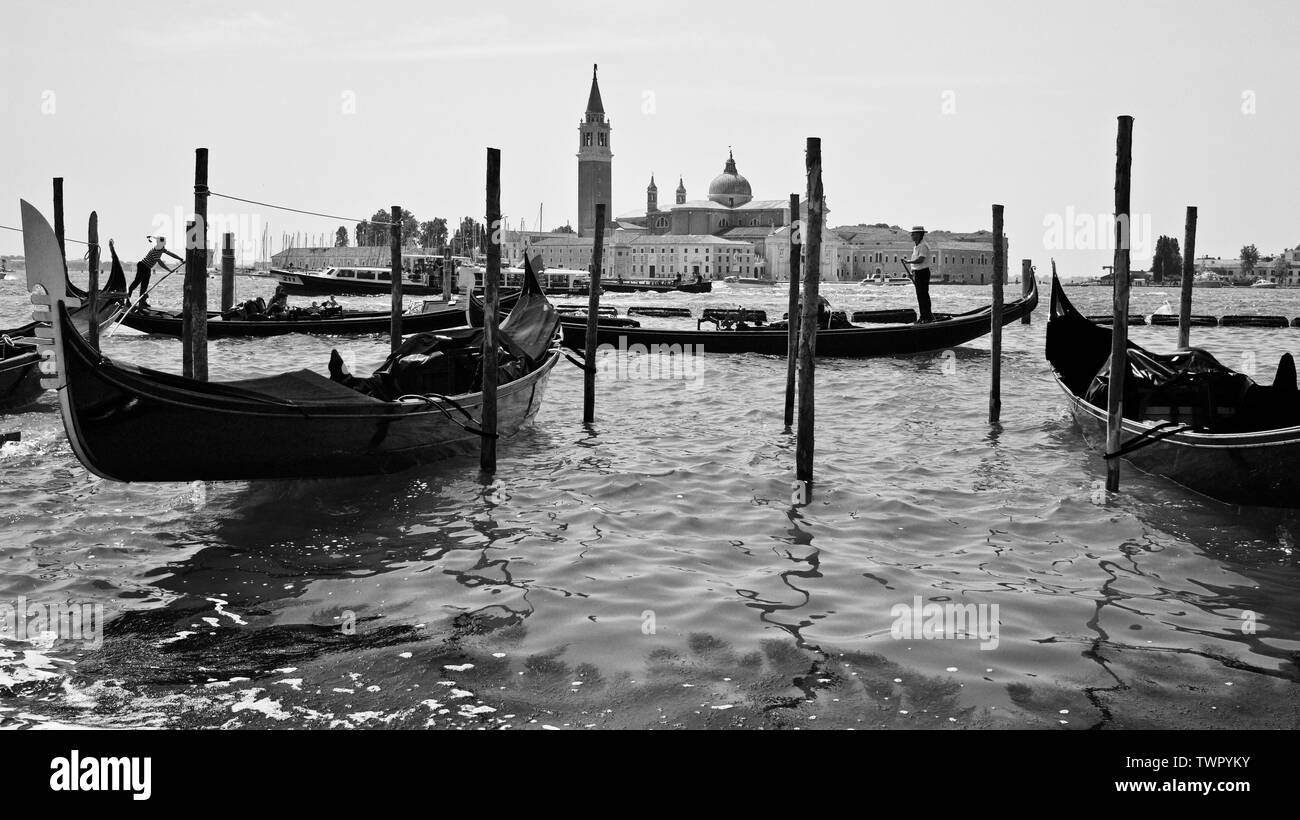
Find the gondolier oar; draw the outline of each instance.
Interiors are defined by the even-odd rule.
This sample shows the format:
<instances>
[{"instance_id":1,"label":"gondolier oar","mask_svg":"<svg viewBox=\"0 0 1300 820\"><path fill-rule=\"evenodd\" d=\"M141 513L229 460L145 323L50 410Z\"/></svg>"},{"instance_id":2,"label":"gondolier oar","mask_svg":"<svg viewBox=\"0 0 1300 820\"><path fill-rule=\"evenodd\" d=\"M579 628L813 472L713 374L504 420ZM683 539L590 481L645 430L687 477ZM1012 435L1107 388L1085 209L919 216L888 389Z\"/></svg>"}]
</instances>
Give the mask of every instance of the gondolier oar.
<instances>
[{"instance_id":1,"label":"gondolier oar","mask_svg":"<svg viewBox=\"0 0 1300 820\"><path fill-rule=\"evenodd\" d=\"M107 333L107 337L112 337L118 327L120 327L127 315L139 305L145 303L147 297L149 293L160 285L172 274L184 267L186 262L182 261L168 272L156 282L152 284L148 291L142 293L139 299L128 307L116 321Z\"/></svg>"}]
</instances>

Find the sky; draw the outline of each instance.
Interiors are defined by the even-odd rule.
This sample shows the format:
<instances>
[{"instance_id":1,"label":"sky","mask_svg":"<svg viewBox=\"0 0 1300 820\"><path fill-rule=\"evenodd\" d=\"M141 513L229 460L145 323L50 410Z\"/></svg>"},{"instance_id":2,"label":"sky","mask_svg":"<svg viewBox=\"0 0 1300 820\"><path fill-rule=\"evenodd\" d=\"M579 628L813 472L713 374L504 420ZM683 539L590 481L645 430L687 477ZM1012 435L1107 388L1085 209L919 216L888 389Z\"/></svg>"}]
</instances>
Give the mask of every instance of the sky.
<instances>
[{"instance_id":1,"label":"sky","mask_svg":"<svg viewBox=\"0 0 1300 820\"><path fill-rule=\"evenodd\" d=\"M668 203L681 174L691 198L703 198L731 148L757 199L782 199L805 190L805 138L820 137L830 224L884 223L965 231L991 228L991 205L1004 204L1012 274L1027 257L1045 274L1054 258L1063 275L1096 277L1114 256L1107 220L1113 211L1117 115L1133 115L1133 268L1147 267L1159 233L1182 238L1186 205L1199 207L1197 253L1231 257L1250 242L1266 255L1300 244L1300 4L1293 2L1110 2L708 3L541 3L333 2L1 2L4 35L0 61L0 225L18 226L20 197L51 211L51 177L64 176L69 237L82 238L91 209L128 260L143 252L145 234L165 233L176 245L193 206L194 149L209 148L212 191L344 217L347 221L300 215L213 197L210 224L239 233L242 260L251 261L265 225L276 243L283 232L325 233L398 203L422 219L484 215L485 148L502 150L502 206L511 227L577 222L576 149L594 62L612 129L614 214L642 209L651 172ZM0 229L0 253L21 254L21 235Z\"/></svg>"}]
</instances>

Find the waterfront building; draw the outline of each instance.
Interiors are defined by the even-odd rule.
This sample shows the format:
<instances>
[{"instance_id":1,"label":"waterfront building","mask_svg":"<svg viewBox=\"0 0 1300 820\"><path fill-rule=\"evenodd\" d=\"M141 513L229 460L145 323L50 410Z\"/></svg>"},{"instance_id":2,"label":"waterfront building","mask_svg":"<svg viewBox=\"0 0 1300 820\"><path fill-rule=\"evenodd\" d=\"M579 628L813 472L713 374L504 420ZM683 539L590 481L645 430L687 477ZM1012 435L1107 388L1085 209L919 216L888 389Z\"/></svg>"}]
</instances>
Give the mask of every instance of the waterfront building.
<instances>
[{"instance_id":1,"label":"waterfront building","mask_svg":"<svg viewBox=\"0 0 1300 820\"><path fill-rule=\"evenodd\" d=\"M897 226L837 226L822 232L822 279L830 281L859 281L873 277L903 275L907 269L903 261L911 256L914 247L908 231ZM926 235L935 257L931 267L931 282L935 284L988 284L993 282L993 245L991 232L960 233L934 229ZM777 279L789 280L790 230L786 228L772 233L765 241L769 272ZM1010 244L1003 236L1004 253Z\"/></svg>"},{"instance_id":2,"label":"waterfront building","mask_svg":"<svg viewBox=\"0 0 1300 820\"><path fill-rule=\"evenodd\" d=\"M1197 276L1209 273L1216 273L1219 277L1238 284L1248 284L1260 279L1282 286L1296 287L1300 285L1300 247L1285 250L1275 256L1261 256L1254 266L1253 270L1247 271L1240 258L1229 258L1205 256L1199 257L1195 260L1194 266Z\"/></svg>"}]
</instances>

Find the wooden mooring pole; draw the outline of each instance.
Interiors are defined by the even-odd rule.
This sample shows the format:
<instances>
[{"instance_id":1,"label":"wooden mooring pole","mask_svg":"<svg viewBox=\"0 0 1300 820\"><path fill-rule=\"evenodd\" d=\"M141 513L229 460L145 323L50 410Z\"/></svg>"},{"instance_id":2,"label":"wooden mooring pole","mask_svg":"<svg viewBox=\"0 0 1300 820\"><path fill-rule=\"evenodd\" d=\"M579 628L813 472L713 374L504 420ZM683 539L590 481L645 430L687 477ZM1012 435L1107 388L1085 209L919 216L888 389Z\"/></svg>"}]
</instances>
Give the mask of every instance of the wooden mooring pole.
<instances>
[{"instance_id":1,"label":"wooden mooring pole","mask_svg":"<svg viewBox=\"0 0 1300 820\"><path fill-rule=\"evenodd\" d=\"M226 231L223 236L221 264L222 276L221 305L221 311L225 313L233 308L235 299L235 267L234 234Z\"/></svg>"},{"instance_id":2,"label":"wooden mooring pole","mask_svg":"<svg viewBox=\"0 0 1300 820\"><path fill-rule=\"evenodd\" d=\"M442 278L441 286L442 288L442 298L445 304L449 305L451 303L452 279L452 264L450 247L445 247L443 253Z\"/></svg>"},{"instance_id":3,"label":"wooden mooring pole","mask_svg":"<svg viewBox=\"0 0 1300 820\"><path fill-rule=\"evenodd\" d=\"M806 145L806 161L808 217L804 241L806 250L803 280L802 309L799 352L797 437L796 444L796 477L807 501L807 489L813 478L814 436L815 423L814 379L816 339L820 301L819 286L821 262L821 245L824 209L820 138L808 137Z\"/></svg>"},{"instance_id":4,"label":"wooden mooring pole","mask_svg":"<svg viewBox=\"0 0 1300 820\"><path fill-rule=\"evenodd\" d=\"M1003 236L1003 205L993 204L992 209L993 231L993 268L991 324L991 380L989 398L989 423L998 423L1000 419L1001 401L1000 391L1004 285L1006 274L1006 259Z\"/></svg>"},{"instance_id":5,"label":"wooden mooring pole","mask_svg":"<svg viewBox=\"0 0 1300 820\"><path fill-rule=\"evenodd\" d=\"M54 227L56 237L64 267L65 279L67 276L67 270L65 238L64 204L63 177L55 177L53 183Z\"/></svg>"},{"instance_id":6,"label":"wooden mooring pole","mask_svg":"<svg viewBox=\"0 0 1300 820\"><path fill-rule=\"evenodd\" d=\"M790 275L787 317L788 328L787 333L787 374L784 413L784 426L788 430L793 428L794 420L798 353L800 333L800 306L799 299L800 277L800 260L802 249L802 235L803 226L800 216L800 198L798 194L791 194L789 202L790 208L790 239L789 262Z\"/></svg>"},{"instance_id":7,"label":"wooden mooring pole","mask_svg":"<svg viewBox=\"0 0 1300 820\"><path fill-rule=\"evenodd\" d=\"M87 305L90 319L88 329L88 340L92 348L98 349L99 345L100 333L98 310L99 306L98 301L100 266L100 249L98 241L98 223L97 212L92 211L89 218L87 233L88 251L88 270Z\"/></svg>"},{"instance_id":8,"label":"wooden mooring pole","mask_svg":"<svg viewBox=\"0 0 1300 820\"><path fill-rule=\"evenodd\" d=\"M594 422L594 413L596 380L595 365L598 338L599 300L601 289L603 258L603 239L607 205L603 203L595 203L595 230L593 240L592 258L590 279L588 312L585 336L584 362L586 367L584 374L584 400L583 423L590 424Z\"/></svg>"},{"instance_id":9,"label":"wooden mooring pole","mask_svg":"<svg viewBox=\"0 0 1300 820\"><path fill-rule=\"evenodd\" d=\"M1186 213L1185 234L1183 248L1183 266L1180 289L1180 301L1178 333L1178 349L1187 349L1190 345L1190 319L1192 303L1195 269L1195 246L1198 212L1196 206L1187 206Z\"/></svg>"},{"instance_id":10,"label":"wooden mooring pole","mask_svg":"<svg viewBox=\"0 0 1300 820\"><path fill-rule=\"evenodd\" d=\"M186 269L183 273L182 288L181 337L182 345L182 374L189 378L193 378L194 369L193 364L193 315L190 309L192 298L192 280L190 275L193 259L193 254L190 245L195 229L195 221L186 221L186 247L184 251L185 260L184 264ZM142 288L141 300L145 296Z\"/></svg>"},{"instance_id":11,"label":"wooden mooring pole","mask_svg":"<svg viewBox=\"0 0 1300 820\"><path fill-rule=\"evenodd\" d=\"M1113 275L1113 311L1112 342L1108 391L1106 452L1108 456L1106 486L1107 490L1113 492L1119 490L1120 460L1116 455L1122 444L1123 393L1127 362L1127 324L1129 292L1131 163L1133 118L1122 114L1118 119L1117 152L1115 179L1115 245Z\"/></svg>"},{"instance_id":12,"label":"wooden mooring pole","mask_svg":"<svg viewBox=\"0 0 1300 820\"><path fill-rule=\"evenodd\" d=\"M499 149L488 148L486 180L486 268L484 276L484 331L482 365L483 369L481 427L484 433L480 458L480 469L486 473L494 473L496 469L498 359L497 338L500 270L501 266L500 154Z\"/></svg>"},{"instance_id":13,"label":"wooden mooring pole","mask_svg":"<svg viewBox=\"0 0 1300 820\"><path fill-rule=\"evenodd\" d=\"M1032 260L1024 259L1022 263L1021 286L1021 293L1022 299L1028 296L1035 275ZM1027 325L1031 324L1031 312L1026 312L1021 319L1021 325Z\"/></svg>"},{"instance_id":14,"label":"wooden mooring pole","mask_svg":"<svg viewBox=\"0 0 1300 820\"><path fill-rule=\"evenodd\" d=\"M207 248L206 233L208 202L208 149L199 147L196 151L194 189L194 221L187 232L187 245L185 279L184 316L190 330L183 342L188 365L185 369L185 376L202 381L208 380L207 335Z\"/></svg>"},{"instance_id":15,"label":"wooden mooring pole","mask_svg":"<svg viewBox=\"0 0 1300 820\"><path fill-rule=\"evenodd\" d=\"M390 353L396 352L402 342L402 316L403 310L401 244L401 205L392 205L390 211L390 291L391 295L390 312Z\"/></svg>"}]
</instances>

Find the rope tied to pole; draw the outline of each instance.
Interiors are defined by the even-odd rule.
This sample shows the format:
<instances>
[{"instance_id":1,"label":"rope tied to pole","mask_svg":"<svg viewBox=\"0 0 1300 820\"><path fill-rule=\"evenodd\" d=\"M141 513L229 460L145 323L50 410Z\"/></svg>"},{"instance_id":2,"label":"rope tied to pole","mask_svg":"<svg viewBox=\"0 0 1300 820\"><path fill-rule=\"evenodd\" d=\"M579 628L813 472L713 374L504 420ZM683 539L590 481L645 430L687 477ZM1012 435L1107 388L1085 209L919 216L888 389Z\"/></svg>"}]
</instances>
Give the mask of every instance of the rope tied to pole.
<instances>
[{"instance_id":1,"label":"rope tied to pole","mask_svg":"<svg viewBox=\"0 0 1300 820\"><path fill-rule=\"evenodd\" d=\"M1134 437L1126 442L1115 452L1104 454L1104 460L1110 460L1115 459L1149 446L1179 433L1193 429L1185 423L1170 421L1166 421Z\"/></svg>"}]
</instances>

